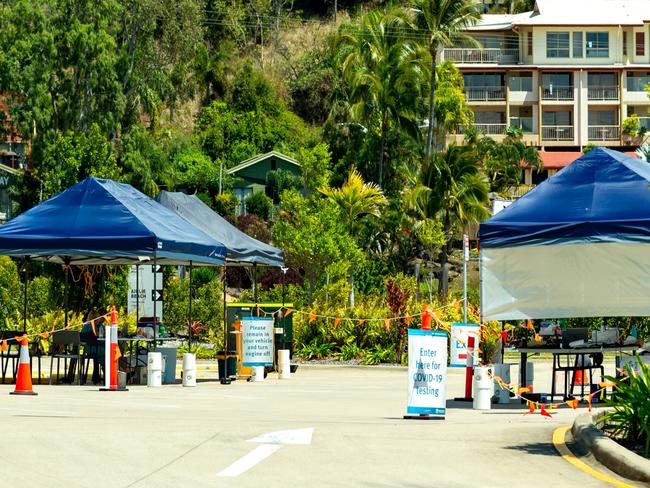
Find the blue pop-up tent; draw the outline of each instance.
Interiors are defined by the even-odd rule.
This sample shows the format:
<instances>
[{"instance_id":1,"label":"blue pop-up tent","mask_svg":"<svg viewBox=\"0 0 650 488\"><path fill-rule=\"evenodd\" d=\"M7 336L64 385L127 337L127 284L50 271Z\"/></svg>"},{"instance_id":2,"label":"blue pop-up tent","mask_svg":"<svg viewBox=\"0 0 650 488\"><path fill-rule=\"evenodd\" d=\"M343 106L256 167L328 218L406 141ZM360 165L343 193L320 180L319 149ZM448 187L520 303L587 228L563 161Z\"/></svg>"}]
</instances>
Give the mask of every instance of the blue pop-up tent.
<instances>
[{"instance_id":1,"label":"blue pop-up tent","mask_svg":"<svg viewBox=\"0 0 650 488\"><path fill-rule=\"evenodd\" d=\"M89 177L79 183L0 226L0 255L19 256L75 265L96 264L138 264L155 261L159 264L172 264L223 265L226 249L222 244L195 227L170 210L128 185L117 183L111 180Z\"/></svg>"},{"instance_id":2,"label":"blue pop-up tent","mask_svg":"<svg viewBox=\"0 0 650 488\"><path fill-rule=\"evenodd\" d=\"M650 164L611 150L595 148L480 225L481 309L483 318L494 320L604 316L650 316Z\"/></svg>"},{"instance_id":3,"label":"blue pop-up tent","mask_svg":"<svg viewBox=\"0 0 650 488\"><path fill-rule=\"evenodd\" d=\"M270 245L257 240L241 231L211 209L196 196L177 192L161 191L156 199L159 203L173 211L188 221L193 225L225 245L227 249L226 263L241 266L259 265L280 267L284 265L284 252Z\"/></svg>"}]
</instances>

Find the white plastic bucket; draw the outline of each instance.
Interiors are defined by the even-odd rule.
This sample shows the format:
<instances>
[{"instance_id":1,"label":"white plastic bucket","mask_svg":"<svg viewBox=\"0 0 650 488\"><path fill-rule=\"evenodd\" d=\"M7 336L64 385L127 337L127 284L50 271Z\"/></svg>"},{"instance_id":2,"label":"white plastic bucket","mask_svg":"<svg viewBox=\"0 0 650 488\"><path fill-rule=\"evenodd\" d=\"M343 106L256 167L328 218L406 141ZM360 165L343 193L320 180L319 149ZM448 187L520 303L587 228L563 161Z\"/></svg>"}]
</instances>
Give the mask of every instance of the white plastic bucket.
<instances>
[{"instance_id":1,"label":"white plastic bucket","mask_svg":"<svg viewBox=\"0 0 650 488\"><path fill-rule=\"evenodd\" d=\"M509 362L504 364L494 364L494 373L495 377L499 377L506 384L510 384L510 366ZM499 384L495 382L495 387L497 399L499 404L508 404L510 401L510 391L506 388L502 388Z\"/></svg>"},{"instance_id":2,"label":"white plastic bucket","mask_svg":"<svg viewBox=\"0 0 650 488\"><path fill-rule=\"evenodd\" d=\"M196 359L195 354L191 353L185 353L183 357L183 381L182 383L184 387L192 387L196 386Z\"/></svg>"},{"instance_id":3,"label":"white plastic bucket","mask_svg":"<svg viewBox=\"0 0 650 488\"><path fill-rule=\"evenodd\" d=\"M290 350L278 350L278 365L279 379L290 379L291 376L290 371Z\"/></svg>"},{"instance_id":4,"label":"white plastic bucket","mask_svg":"<svg viewBox=\"0 0 650 488\"><path fill-rule=\"evenodd\" d=\"M476 367L474 371L473 396L473 408L479 410L491 410L491 400L493 393L493 385L492 368L486 367Z\"/></svg>"},{"instance_id":5,"label":"white plastic bucket","mask_svg":"<svg viewBox=\"0 0 650 488\"><path fill-rule=\"evenodd\" d=\"M161 353L157 352L149 352L147 362L147 387L160 387L162 383L162 357Z\"/></svg>"},{"instance_id":6,"label":"white plastic bucket","mask_svg":"<svg viewBox=\"0 0 650 488\"><path fill-rule=\"evenodd\" d=\"M265 381L264 380L264 366L254 366L252 369L252 381L257 382Z\"/></svg>"}]
</instances>

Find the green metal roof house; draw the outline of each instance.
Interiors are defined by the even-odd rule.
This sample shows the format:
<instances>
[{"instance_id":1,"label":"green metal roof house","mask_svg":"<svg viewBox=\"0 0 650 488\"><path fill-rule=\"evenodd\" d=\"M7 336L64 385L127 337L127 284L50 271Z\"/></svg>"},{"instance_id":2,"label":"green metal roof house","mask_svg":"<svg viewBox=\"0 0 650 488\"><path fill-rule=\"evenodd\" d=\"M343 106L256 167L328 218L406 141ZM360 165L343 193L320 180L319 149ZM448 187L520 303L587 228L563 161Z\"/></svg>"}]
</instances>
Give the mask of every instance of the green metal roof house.
<instances>
[{"instance_id":1,"label":"green metal roof house","mask_svg":"<svg viewBox=\"0 0 650 488\"><path fill-rule=\"evenodd\" d=\"M244 202L245 198L251 194L257 192L263 192L267 193L268 181L268 172L281 169L290 172L297 176L302 175L301 165L295 160L287 156L275 151L264 154L255 156L240 163L236 166L225 171L234 178L233 192L239 200L238 214L246 214Z\"/></svg>"}]
</instances>

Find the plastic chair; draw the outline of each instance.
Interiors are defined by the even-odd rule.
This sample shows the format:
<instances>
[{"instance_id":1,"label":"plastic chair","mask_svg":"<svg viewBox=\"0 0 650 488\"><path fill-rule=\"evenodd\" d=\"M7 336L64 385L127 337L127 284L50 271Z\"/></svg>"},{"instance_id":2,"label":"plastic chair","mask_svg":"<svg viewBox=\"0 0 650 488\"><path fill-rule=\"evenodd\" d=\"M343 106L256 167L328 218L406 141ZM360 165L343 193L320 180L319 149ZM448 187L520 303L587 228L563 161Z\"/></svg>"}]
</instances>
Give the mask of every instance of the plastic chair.
<instances>
[{"instance_id":1,"label":"plastic chair","mask_svg":"<svg viewBox=\"0 0 650 488\"><path fill-rule=\"evenodd\" d=\"M88 373L91 361L93 362L93 382L99 382L100 374L100 369L103 365L103 352L100 356L100 352L103 351L103 343L101 348L96 336L91 332L82 332L80 336L82 348L81 359L81 368L80 373L82 377L82 383L86 383L88 379Z\"/></svg>"},{"instance_id":2,"label":"plastic chair","mask_svg":"<svg viewBox=\"0 0 650 488\"><path fill-rule=\"evenodd\" d=\"M2 371L2 382L4 385L10 360L12 364L11 374L14 381L17 371L18 362L20 354L20 345L18 341L12 340L16 337L22 335L22 333L18 331L8 330L2 330L0 333L0 340L7 340L7 351L0 351L0 360Z\"/></svg>"},{"instance_id":3,"label":"plastic chair","mask_svg":"<svg viewBox=\"0 0 650 488\"><path fill-rule=\"evenodd\" d=\"M70 372L70 383L73 382L75 371L77 368L77 374L78 384L81 384L81 369L82 371L80 348L80 333L77 331L60 331L52 334L52 340L50 362L50 373L49 384L52 385L52 371L55 358L57 362L57 376L58 378L60 367L60 360L64 359L64 369L65 373L64 380ZM70 360L70 366L68 372L68 360Z\"/></svg>"}]
</instances>

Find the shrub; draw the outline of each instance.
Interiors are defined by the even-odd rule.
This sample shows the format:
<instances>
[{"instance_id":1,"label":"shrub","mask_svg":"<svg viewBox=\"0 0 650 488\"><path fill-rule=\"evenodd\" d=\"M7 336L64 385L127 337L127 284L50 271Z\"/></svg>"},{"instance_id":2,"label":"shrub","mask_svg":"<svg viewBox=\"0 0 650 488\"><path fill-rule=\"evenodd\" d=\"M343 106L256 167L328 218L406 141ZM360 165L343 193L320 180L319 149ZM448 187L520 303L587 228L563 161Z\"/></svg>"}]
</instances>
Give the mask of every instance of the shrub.
<instances>
[{"instance_id":1,"label":"shrub","mask_svg":"<svg viewBox=\"0 0 650 488\"><path fill-rule=\"evenodd\" d=\"M246 212L257 216L265 221L269 220L273 206L273 201L262 192L254 192L245 199Z\"/></svg>"},{"instance_id":2,"label":"shrub","mask_svg":"<svg viewBox=\"0 0 650 488\"><path fill-rule=\"evenodd\" d=\"M622 126L622 130L623 134L633 136L637 136L641 127L639 119L636 114L632 114L631 116L624 120Z\"/></svg>"},{"instance_id":3,"label":"shrub","mask_svg":"<svg viewBox=\"0 0 650 488\"><path fill-rule=\"evenodd\" d=\"M613 410L604 415L605 429L614 437L622 440L633 445L641 445L647 458L650 454L650 367L641 361L637 355L639 371L635 373L628 365L626 370L627 376L623 379L607 377L607 380L616 382L615 388L612 399L607 402Z\"/></svg>"},{"instance_id":4,"label":"shrub","mask_svg":"<svg viewBox=\"0 0 650 488\"><path fill-rule=\"evenodd\" d=\"M9 320L13 320L18 312L22 312L21 306L23 298L23 293L18 274L18 269L15 262L11 258L4 256L0 256L0 324L4 324Z\"/></svg>"},{"instance_id":5,"label":"shrub","mask_svg":"<svg viewBox=\"0 0 650 488\"><path fill-rule=\"evenodd\" d=\"M222 193L217 195L215 199L215 209L219 214L225 218L235 219L236 209L239 202L238 198L232 193Z\"/></svg>"}]
</instances>

